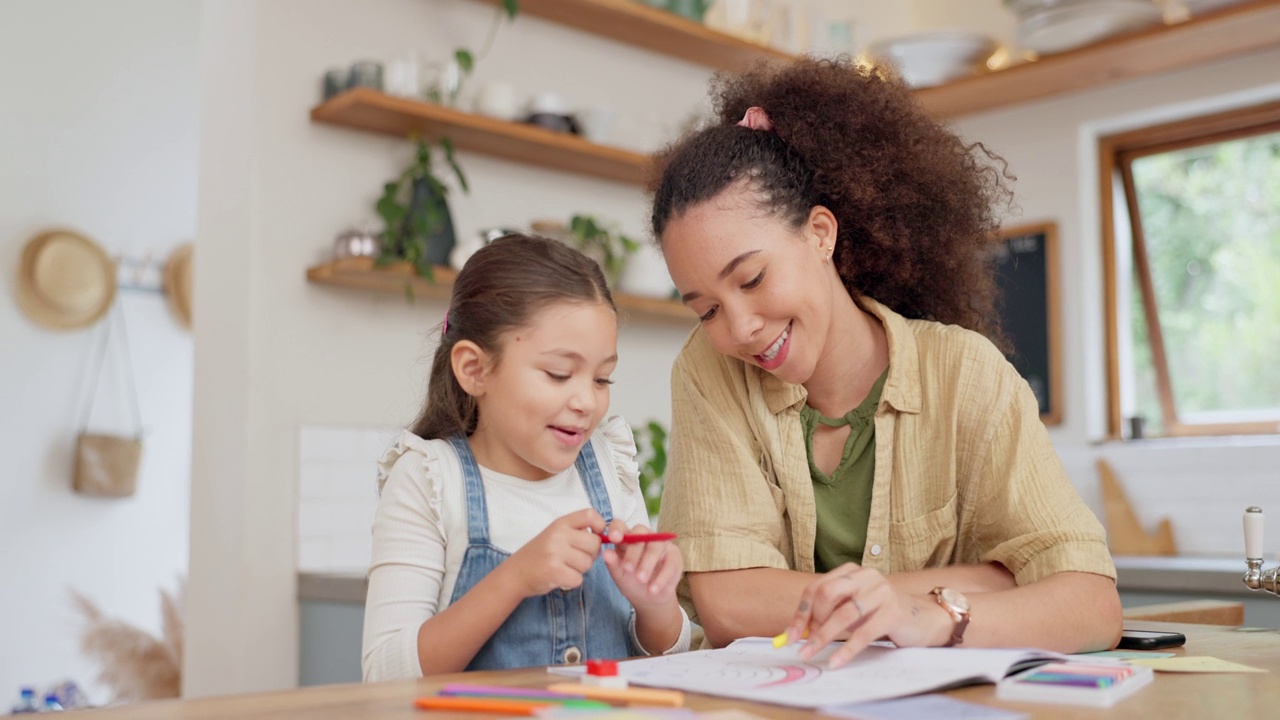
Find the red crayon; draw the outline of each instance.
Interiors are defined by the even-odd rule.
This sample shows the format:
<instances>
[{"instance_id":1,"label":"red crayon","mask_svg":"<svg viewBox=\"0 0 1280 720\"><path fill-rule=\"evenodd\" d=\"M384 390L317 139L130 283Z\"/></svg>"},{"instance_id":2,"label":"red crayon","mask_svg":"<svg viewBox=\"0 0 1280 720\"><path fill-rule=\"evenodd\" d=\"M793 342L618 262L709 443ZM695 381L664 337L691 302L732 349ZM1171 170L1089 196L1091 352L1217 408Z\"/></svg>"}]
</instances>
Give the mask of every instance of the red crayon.
<instances>
[{"instance_id":1,"label":"red crayon","mask_svg":"<svg viewBox=\"0 0 1280 720\"><path fill-rule=\"evenodd\" d=\"M643 533L641 534L625 534L620 542L615 544L628 544L667 541L675 539L678 535L675 533ZM605 543L611 543L608 533L598 533Z\"/></svg>"}]
</instances>

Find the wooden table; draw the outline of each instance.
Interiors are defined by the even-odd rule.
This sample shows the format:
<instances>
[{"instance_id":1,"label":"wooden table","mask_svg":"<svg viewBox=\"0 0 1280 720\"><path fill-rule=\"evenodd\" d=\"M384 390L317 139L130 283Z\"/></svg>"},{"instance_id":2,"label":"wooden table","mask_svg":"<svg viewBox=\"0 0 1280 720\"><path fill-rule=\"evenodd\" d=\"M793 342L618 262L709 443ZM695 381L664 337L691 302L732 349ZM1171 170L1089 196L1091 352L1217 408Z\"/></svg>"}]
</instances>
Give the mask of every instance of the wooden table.
<instances>
[{"instance_id":1,"label":"wooden table","mask_svg":"<svg viewBox=\"0 0 1280 720\"><path fill-rule=\"evenodd\" d=\"M1141 629L1174 629L1187 635L1187 645L1172 652L1187 655L1207 655L1270 670L1266 673L1216 674L1157 674L1153 684L1113 707L1104 710L1065 705L997 702L992 685L971 686L947 693L957 699L1023 711L1037 718L1139 717L1146 718L1259 718L1280 716L1280 630L1252 630L1206 625L1130 622L1126 626ZM437 676L417 681L320 686L289 691L200 699L150 702L79 713L95 719L164 720L208 720L228 718L255 720L332 720L352 718L434 720L453 718L480 720L489 716L471 713L457 714L416 711L411 702L418 696L432 694L446 683L500 684L536 688L564 679L548 675L543 668ZM766 718L823 718L815 712L688 693L687 706L695 710L740 709Z\"/></svg>"}]
</instances>

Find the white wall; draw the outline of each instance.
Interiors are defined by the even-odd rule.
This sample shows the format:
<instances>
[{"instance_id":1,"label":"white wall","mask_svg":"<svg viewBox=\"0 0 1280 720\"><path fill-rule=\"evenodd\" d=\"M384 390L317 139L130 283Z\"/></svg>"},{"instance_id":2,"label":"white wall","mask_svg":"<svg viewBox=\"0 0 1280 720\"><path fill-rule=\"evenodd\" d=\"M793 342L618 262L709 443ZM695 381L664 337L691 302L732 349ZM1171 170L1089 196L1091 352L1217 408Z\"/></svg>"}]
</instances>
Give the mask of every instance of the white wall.
<instances>
[{"instance_id":1,"label":"white wall","mask_svg":"<svg viewBox=\"0 0 1280 720\"><path fill-rule=\"evenodd\" d=\"M14 277L26 239L48 226L72 227L94 239L110 253L163 258L175 247L194 238L196 193L198 4L165 0L7 0L0 9L0 199L0 404L0 447L5 469L0 485L0 563L6 574L0 588L0 704L15 699L20 683L44 688L68 677L83 685L93 680L97 669L79 655L80 618L73 612L66 590L73 586L98 602L104 611L154 633L159 633L159 587L174 590L187 565L192 376L192 340L172 319L160 294L121 293L146 434L137 495L108 501L71 493L73 447L82 405L81 383L91 345L102 329L56 332L31 323L14 302ZM91 427L108 432L131 430L120 361L107 364ZM104 702L108 695L96 687L93 697Z\"/></svg>"},{"instance_id":2,"label":"white wall","mask_svg":"<svg viewBox=\"0 0 1280 720\"><path fill-rule=\"evenodd\" d=\"M1180 552L1243 555L1241 516L1246 506L1280 507L1280 440L1275 437L1096 444L1105 434L1105 355L1101 241L1098 203L1097 138L1105 134L1280 98L1280 52L1273 51L964 118L954 125L968 139L981 140L1009 161L1022 213L1014 222L1055 221L1060 234L1065 422L1050 433L1075 483L1098 511L1096 457L1107 458L1115 468L1141 520L1150 528L1162 517L1172 517Z\"/></svg>"},{"instance_id":3,"label":"white wall","mask_svg":"<svg viewBox=\"0 0 1280 720\"><path fill-rule=\"evenodd\" d=\"M269 3L223 0L205 5L202 25L204 65L197 264L196 397L192 509L190 630L185 691L192 695L289 687L297 677L296 553L300 430L306 426L388 427L405 424L419 407L441 303L355 293L306 284L303 269L326 258L334 234L350 224L370 220L380 184L404 166L409 150L403 141L310 123L306 113L317 102L323 70L414 48L440 59L460 44L479 49L493 8L465 0L279 0ZM1141 108L1273 82L1275 53L974 118L959 125L964 134L989 141L1014 162L1027 219L1057 219L1063 239L1067 422L1053 436L1087 498L1093 493L1091 432L1085 414L1100 414L1101 353L1096 240L1079 140L1083 126ZM470 87L499 79L530 93L554 88L576 103L611 103L634 128L653 121L668 131L702 99L709 71L524 16L501 30L492 54L480 62ZM585 210L619 220L627 231L643 236L645 200L637 188L463 154L473 194L453 194L454 220L463 239L480 228ZM614 407L633 421L668 417L667 374L685 330L633 323L622 332ZM1179 490L1212 488L1218 477L1189 471L1203 457L1207 469L1230 468L1257 488L1276 464L1274 448L1241 451L1193 452L1157 464L1141 448L1105 449L1144 499L1162 495L1161 481L1182 472ZM1227 548L1226 529L1199 543ZM372 483L372 471L349 482Z\"/></svg>"},{"instance_id":4,"label":"white wall","mask_svg":"<svg viewBox=\"0 0 1280 720\"><path fill-rule=\"evenodd\" d=\"M408 163L410 147L401 140L310 123L307 112L318 101L323 71L364 58L383 60L409 48L440 58L460 44L479 50L494 8L465 0L285 0L256 4L235 0L206 4L202 38L205 64L196 302L220 314L197 324L190 625L185 691L195 695L292 686L298 673L295 583L300 428L304 425L399 426L411 420L423 398L434 329L444 309L439 302L367 295L306 284L304 268L327 258L335 234L352 223L376 219L372 208L382 184ZM604 102L620 110L619 132L642 136L642 124L657 123L665 133L702 102L710 71L524 16L501 28L492 53L478 63L472 87L494 80L512 83L526 93L555 89L573 105ZM472 185L471 195L453 194L452 207L460 238L469 238L481 228L586 211L617 220L629 232L644 238L646 204L640 188L503 162L470 153L461 156ZM668 416L667 374L687 327L631 322L622 330L613 408L635 422ZM371 456L368 473L349 482L373 483Z\"/></svg>"}]
</instances>

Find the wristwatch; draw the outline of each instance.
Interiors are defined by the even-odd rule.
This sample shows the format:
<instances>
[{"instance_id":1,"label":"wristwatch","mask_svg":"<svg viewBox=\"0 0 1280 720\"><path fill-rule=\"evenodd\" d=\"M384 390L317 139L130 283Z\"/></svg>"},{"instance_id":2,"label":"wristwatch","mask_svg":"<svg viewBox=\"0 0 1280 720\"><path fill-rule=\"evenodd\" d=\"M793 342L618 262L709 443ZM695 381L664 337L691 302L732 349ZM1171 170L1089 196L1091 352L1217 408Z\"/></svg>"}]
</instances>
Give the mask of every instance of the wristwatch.
<instances>
[{"instance_id":1,"label":"wristwatch","mask_svg":"<svg viewBox=\"0 0 1280 720\"><path fill-rule=\"evenodd\" d=\"M965 630L970 621L970 607L969 602L963 594L955 589L942 587L935 587L930 593L941 607L951 616L955 623L950 640L944 647L952 647L961 644Z\"/></svg>"}]
</instances>

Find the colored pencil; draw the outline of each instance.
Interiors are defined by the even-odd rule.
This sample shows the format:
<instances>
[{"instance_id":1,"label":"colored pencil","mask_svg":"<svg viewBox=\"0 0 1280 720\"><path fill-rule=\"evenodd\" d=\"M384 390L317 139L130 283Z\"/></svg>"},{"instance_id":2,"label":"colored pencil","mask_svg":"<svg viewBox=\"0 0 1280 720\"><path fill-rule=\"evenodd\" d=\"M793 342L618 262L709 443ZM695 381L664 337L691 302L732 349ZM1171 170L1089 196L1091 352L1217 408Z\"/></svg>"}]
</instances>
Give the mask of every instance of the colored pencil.
<instances>
[{"instance_id":1,"label":"colored pencil","mask_svg":"<svg viewBox=\"0 0 1280 720\"><path fill-rule=\"evenodd\" d=\"M520 700L468 697L427 696L418 698L413 702L417 708L429 710L445 710L529 716L535 715L541 709L552 707L555 703L547 701Z\"/></svg>"},{"instance_id":2,"label":"colored pencil","mask_svg":"<svg viewBox=\"0 0 1280 720\"><path fill-rule=\"evenodd\" d=\"M588 698L637 704L679 707L683 706L685 696L681 691L630 688L624 689L590 686L571 683L558 683L550 685L547 689L555 692L580 693Z\"/></svg>"},{"instance_id":3,"label":"colored pencil","mask_svg":"<svg viewBox=\"0 0 1280 720\"><path fill-rule=\"evenodd\" d=\"M583 695L575 693L561 693L538 689L506 686L474 685L468 684L452 683L446 685L437 692L441 696L492 696L515 697L530 699L562 700L571 699L585 699Z\"/></svg>"}]
</instances>

